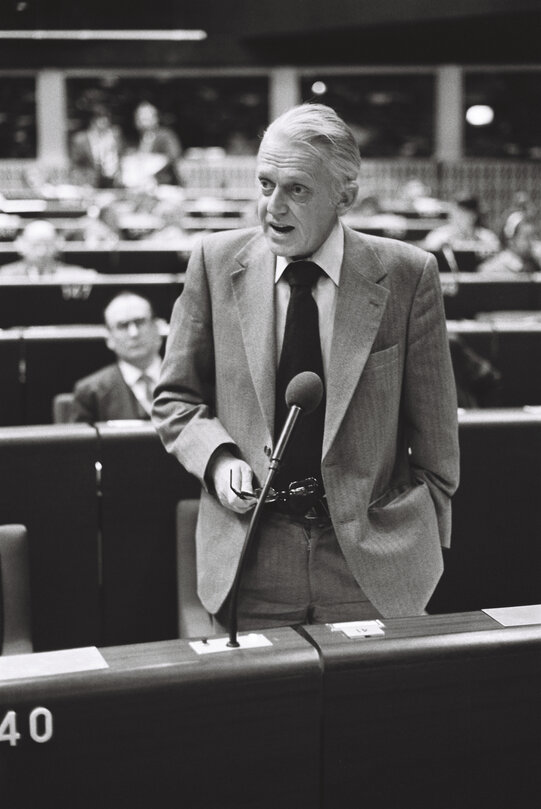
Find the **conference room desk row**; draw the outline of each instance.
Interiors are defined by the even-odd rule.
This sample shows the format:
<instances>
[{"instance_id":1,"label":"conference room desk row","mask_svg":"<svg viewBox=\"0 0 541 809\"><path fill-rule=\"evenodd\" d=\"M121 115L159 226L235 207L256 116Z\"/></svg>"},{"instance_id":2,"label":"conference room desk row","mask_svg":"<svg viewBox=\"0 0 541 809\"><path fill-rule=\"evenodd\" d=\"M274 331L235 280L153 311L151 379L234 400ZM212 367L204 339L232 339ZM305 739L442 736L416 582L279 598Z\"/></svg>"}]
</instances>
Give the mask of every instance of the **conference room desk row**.
<instances>
[{"instance_id":1,"label":"conference room desk row","mask_svg":"<svg viewBox=\"0 0 541 809\"><path fill-rule=\"evenodd\" d=\"M100 274L92 284L83 285L88 292L74 292L76 285L60 284L53 279L37 282L25 282L15 278L0 278L0 329L15 325L35 325L61 323L99 323L94 302L100 295L99 288L110 283L113 287L125 280L125 284L135 284L138 276L143 285L155 276L157 285L161 279L169 278L174 282L182 282L193 243L191 239L182 251L181 244L161 247L140 243L123 243L117 248L66 250L62 259L67 263L97 270ZM517 310L537 311L541 309L541 273L524 276L492 277L474 272L445 273L441 271L440 276L443 290L446 315L449 319L471 318L481 312ZM17 258L10 245L0 245L0 266ZM43 291L41 296L35 289ZM53 292L55 285L59 291Z\"/></svg>"},{"instance_id":2,"label":"conference room desk row","mask_svg":"<svg viewBox=\"0 0 541 809\"><path fill-rule=\"evenodd\" d=\"M270 629L241 637L241 648L216 650L216 638L200 644L184 640L52 654L42 662L42 677L36 673L37 661L29 656L14 662L0 657L0 669L13 679L0 680L0 721L4 721L0 745L0 794L8 809L34 809L40 805L60 809L116 809L181 806L190 809L429 809L533 809L538 806L541 778L539 759L541 751L541 625L502 626L502 620L481 612L452 615L385 620L380 637L352 637L327 625ZM521 623L521 615L512 610L512 619Z\"/></svg>"},{"instance_id":3,"label":"conference room desk row","mask_svg":"<svg viewBox=\"0 0 541 809\"><path fill-rule=\"evenodd\" d=\"M0 523L26 524L29 536L34 648L41 650L96 644L107 645L164 640L177 636L176 543L178 501L199 496L199 485L164 449L149 422L112 422L98 425L51 425L0 428ZM446 569L428 608L432 614L541 602L541 544L539 540L541 525L541 414L509 410L470 411L460 414L461 485L454 499L452 549L445 551Z\"/></svg>"},{"instance_id":4,"label":"conference room desk row","mask_svg":"<svg viewBox=\"0 0 541 809\"><path fill-rule=\"evenodd\" d=\"M0 333L0 364L3 374L3 394L0 400L0 426L29 424L50 424L53 419L53 402L55 395L71 391L77 380L114 361L114 355L105 345L106 330L104 325L49 326L14 329ZM160 326L163 337L168 333L168 325L163 321Z\"/></svg>"},{"instance_id":5,"label":"conference room desk row","mask_svg":"<svg viewBox=\"0 0 541 809\"><path fill-rule=\"evenodd\" d=\"M113 361L113 355L105 346L105 327L98 325L32 327L0 331L0 362L3 378L3 394L0 400L0 425L45 424L52 422L52 405L55 394L71 391L77 380ZM483 321L448 321L449 334L459 336L465 344L491 363L501 373L501 381L481 405L512 407L541 404L541 316L537 319L490 319ZM176 291L164 289L172 297L179 292L177 287ZM167 335L167 324L164 322L162 332Z\"/></svg>"},{"instance_id":6,"label":"conference room desk row","mask_svg":"<svg viewBox=\"0 0 541 809\"><path fill-rule=\"evenodd\" d=\"M491 276L474 272L461 272L459 273L440 273L446 316L449 320L467 319L472 318L480 313L502 311L541 311L541 272L528 275Z\"/></svg>"},{"instance_id":7,"label":"conference room desk row","mask_svg":"<svg viewBox=\"0 0 541 809\"><path fill-rule=\"evenodd\" d=\"M188 258L194 243L194 237L186 236L173 243L156 241L122 241L113 247L109 246L100 246L92 247L74 241L65 243L61 256L63 263L89 268L105 274L137 274L160 273L177 274L185 271ZM0 267L6 264L21 259L12 242L0 243Z\"/></svg>"},{"instance_id":8,"label":"conference room desk row","mask_svg":"<svg viewBox=\"0 0 541 809\"><path fill-rule=\"evenodd\" d=\"M99 324L103 322L103 310L111 298L119 292L128 289L151 299L158 316L169 320L174 302L182 290L185 277L184 273L173 274L149 272L145 274L124 274L98 275L90 281L70 283L53 278L42 279L39 283L29 279L11 278L0 278L0 330L28 326L54 325Z\"/></svg>"}]
</instances>

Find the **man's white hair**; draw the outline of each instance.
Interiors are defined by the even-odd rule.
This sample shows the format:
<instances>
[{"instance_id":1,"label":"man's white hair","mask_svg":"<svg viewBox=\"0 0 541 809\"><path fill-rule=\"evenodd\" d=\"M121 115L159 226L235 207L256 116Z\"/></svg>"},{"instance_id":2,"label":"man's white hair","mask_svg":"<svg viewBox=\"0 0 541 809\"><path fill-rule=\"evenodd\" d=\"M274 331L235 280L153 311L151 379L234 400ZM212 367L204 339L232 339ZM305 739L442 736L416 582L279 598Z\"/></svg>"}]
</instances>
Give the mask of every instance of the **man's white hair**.
<instances>
[{"instance_id":1,"label":"man's white hair","mask_svg":"<svg viewBox=\"0 0 541 809\"><path fill-rule=\"evenodd\" d=\"M326 105L314 103L304 103L288 110L272 122L264 133L260 148L264 148L265 140L271 136L283 136L294 142L301 143L314 149L326 162L335 182L336 189L340 190L357 180L361 161L359 149L351 129L333 109Z\"/></svg>"}]
</instances>

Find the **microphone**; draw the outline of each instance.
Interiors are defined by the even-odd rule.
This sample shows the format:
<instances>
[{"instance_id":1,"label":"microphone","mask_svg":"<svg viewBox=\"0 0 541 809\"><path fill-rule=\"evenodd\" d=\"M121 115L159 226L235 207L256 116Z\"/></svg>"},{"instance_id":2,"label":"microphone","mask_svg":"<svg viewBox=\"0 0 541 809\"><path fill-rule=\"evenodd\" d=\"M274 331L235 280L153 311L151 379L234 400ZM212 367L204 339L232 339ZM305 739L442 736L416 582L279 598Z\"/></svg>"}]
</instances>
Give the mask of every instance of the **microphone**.
<instances>
[{"instance_id":1,"label":"microphone","mask_svg":"<svg viewBox=\"0 0 541 809\"><path fill-rule=\"evenodd\" d=\"M285 396L286 403L290 409L287 417L271 456L270 469L276 471L280 464L294 428L301 413L308 414L314 411L321 401L323 394L323 384L320 377L316 373L309 371L305 371L298 374L290 381L286 389Z\"/></svg>"},{"instance_id":2,"label":"microphone","mask_svg":"<svg viewBox=\"0 0 541 809\"><path fill-rule=\"evenodd\" d=\"M249 544L257 528L265 501L273 479L279 467L286 450L295 426L301 414L308 414L314 411L320 403L323 395L323 384L321 379L316 373L309 371L299 373L293 377L286 388L285 399L289 409L288 415L272 453L266 479L257 500L245 538L236 574L231 591L229 613L229 634L228 647L238 648L240 645L237 639L237 603L244 562Z\"/></svg>"}]
</instances>

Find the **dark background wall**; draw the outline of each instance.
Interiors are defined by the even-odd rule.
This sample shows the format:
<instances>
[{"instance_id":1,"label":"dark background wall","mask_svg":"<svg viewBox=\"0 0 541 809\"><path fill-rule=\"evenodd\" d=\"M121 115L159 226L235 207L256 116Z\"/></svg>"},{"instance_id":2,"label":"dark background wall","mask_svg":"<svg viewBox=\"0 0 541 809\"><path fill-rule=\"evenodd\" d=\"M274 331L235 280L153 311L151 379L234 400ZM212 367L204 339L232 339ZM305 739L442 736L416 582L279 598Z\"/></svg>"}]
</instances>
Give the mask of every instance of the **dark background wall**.
<instances>
[{"instance_id":1,"label":"dark background wall","mask_svg":"<svg viewBox=\"0 0 541 809\"><path fill-rule=\"evenodd\" d=\"M107 0L3 0L0 15L0 29L158 29L197 28L207 30L208 38L203 42L150 43L106 42L3 41L0 51L0 67L75 66L164 66L296 64L376 64L380 62L414 64L451 61L465 62L510 61L521 63L539 60L539 33L541 29L541 0L362 0L176 0L147 0L125 4L114 4Z\"/></svg>"}]
</instances>

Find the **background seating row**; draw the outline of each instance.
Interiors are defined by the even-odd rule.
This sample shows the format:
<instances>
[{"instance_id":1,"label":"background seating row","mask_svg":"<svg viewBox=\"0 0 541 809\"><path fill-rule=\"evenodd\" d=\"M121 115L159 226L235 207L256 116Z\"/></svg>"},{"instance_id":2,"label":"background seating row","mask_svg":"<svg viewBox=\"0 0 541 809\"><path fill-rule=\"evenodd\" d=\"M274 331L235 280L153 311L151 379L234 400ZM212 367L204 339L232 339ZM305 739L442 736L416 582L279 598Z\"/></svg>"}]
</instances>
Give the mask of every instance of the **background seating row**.
<instances>
[{"instance_id":1,"label":"background seating row","mask_svg":"<svg viewBox=\"0 0 541 809\"><path fill-rule=\"evenodd\" d=\"M76 324L100 324L103 320L103 309L115 295L124 290L132 290L150 299L154 305L157 315L168 321L175 301L181 291L184 276L155 273L146 274L98 276L89 283L65 284L52 279L35 283L27 280L0 278L0 329L28 326Z\"/></svg>"},{"instance_id":2,"label":"background seating row","mask_svg":"<svg viewBox=\"0 0 541 809\"><path fill-rule=\"evenodd\" d=\"M62 425L0 428L0 523L20 523L28 527L33 608L34 645L36 650L75 646L136 643L177 637L175 548L176 538L175 516L178 500L198 497L199 485L164 451L150 423L148 424ZM433 614L541 602L540 563L541 502L538 493L541 465L541 415L496 410L472 411L461 416L462 483L454 502L453 548L446 555L446 570L428 609Z\"/></svg>"},{"instance_id":3,"label":"background seating row","mask_svg":"<svg viewBox=\"0 0 541 809\"><path fill-rule=\"evenodd\" d=\"M0 332L0 364L3 370L3 394L0 400L0 425L47 424L53 420L52 411L54 396L71 391L76 380L115 360L104 344L105 330L103 326L70 326L31 327ZM484 322L468 321L449 321L448 328L450 333L461 337L469 347L491 363L501 373L501 381L482 406L518 407L541 404L541 321L534 322L493 320Z\"/></svg>"}]
</instances>

